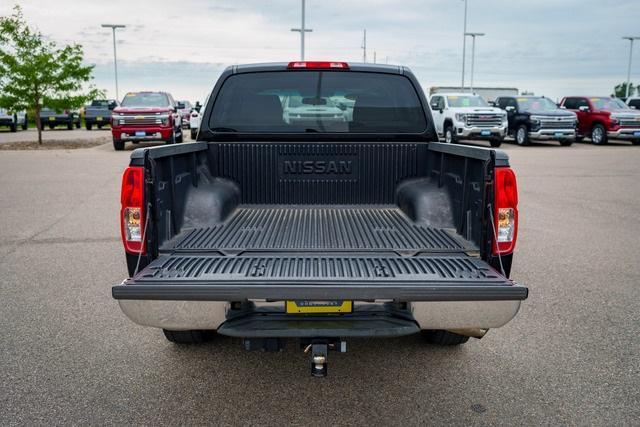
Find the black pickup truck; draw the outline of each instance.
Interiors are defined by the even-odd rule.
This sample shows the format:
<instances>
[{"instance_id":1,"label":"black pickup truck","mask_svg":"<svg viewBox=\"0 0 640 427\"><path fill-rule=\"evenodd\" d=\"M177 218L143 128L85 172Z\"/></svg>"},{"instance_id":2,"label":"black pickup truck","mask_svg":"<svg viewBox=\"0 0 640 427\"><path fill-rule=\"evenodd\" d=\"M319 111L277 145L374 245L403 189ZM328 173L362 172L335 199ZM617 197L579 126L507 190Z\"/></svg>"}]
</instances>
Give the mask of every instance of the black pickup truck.
<instances>
[{"instance_id":1,"label":"black pickup truck","mask_svg":"<svg viewBox=\"0 0 640 427\"><path fill-rule=\"evenodd\" d=\"M297 62L230 67L221 75L204 110L197 143L137 149L123 175L120 216L129 277L111 290L127 317L139 324L163 329L167 340L178 343L202 342L217 334L242 338L246 349L278 350L288 338L298 338L310 357L313 376L326 375L328 350L346 351L346 337L394 337L422 332L429 343L461 344L513 319L529 291L508 278L517 236L517 183L504 151L438 143L428 103L414 75L405 67L364 64ZM353 105L340 120L326 105L339 105L342 100ZM297 120L289 120L283 99L295 97Z\"/></svg>"},{"instance_id":2,"label":"black pickup truck","mask_svg":"<svg viewBox=\"0 0 640 427\"><path fill-rule=\"evenodd\" d=\"M508 133L514 138L516 143L523 146L529 145L531 140L558 140L562 146L571 146L576 139L577 117L575 113L560 108L549 99L542 96L501 96L493 104L507 112L508 126Z\"/></svg>"}]
</instances>

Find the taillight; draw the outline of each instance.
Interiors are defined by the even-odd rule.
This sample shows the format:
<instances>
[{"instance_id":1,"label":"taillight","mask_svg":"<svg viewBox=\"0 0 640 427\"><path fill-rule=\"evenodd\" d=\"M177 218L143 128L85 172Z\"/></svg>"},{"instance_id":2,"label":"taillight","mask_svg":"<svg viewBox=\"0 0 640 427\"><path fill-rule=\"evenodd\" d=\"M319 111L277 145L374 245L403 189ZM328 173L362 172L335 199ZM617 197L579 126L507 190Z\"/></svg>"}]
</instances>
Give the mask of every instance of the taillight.
<instances>
[{"instance_id":1,"label":"taillight","mask_svg":"<svg viewBox=\"0 0 640 427\"><path fill-rule=\"evenodd\" d=\"M121 200L121 233L125 251L129 253L145 253L145 242L143 242L145 221L144 198L144 171L143 167L135 166L127 168L124 172L122 179Z\"/></svg>"},{"instance_id":2,"label":"taillight","mask_svg":"<svg viewBox=\"0 0 640 427\"><path fill-rule=\"evenodd\" d=\"M494 219L496 238L493 247L493 254L507 254L512 253L515 247L517 236L518 211L517 208L518 200L516 176L512 169L505 167L497 167L495 170L495 183L494 200L495 208Z\"/></svg>"},{"instance_id":3,"label":"taillight","mask_svg":"<svg viewBox=\"0 0 640 427\"><path fill-rule=\"evenodd\" d=\"M288 69L343 69L345 70L350 69L348 63L344 62L320 61L299 61L295 62L290 62L288 65Z\"/></svg>"}]
</instances>

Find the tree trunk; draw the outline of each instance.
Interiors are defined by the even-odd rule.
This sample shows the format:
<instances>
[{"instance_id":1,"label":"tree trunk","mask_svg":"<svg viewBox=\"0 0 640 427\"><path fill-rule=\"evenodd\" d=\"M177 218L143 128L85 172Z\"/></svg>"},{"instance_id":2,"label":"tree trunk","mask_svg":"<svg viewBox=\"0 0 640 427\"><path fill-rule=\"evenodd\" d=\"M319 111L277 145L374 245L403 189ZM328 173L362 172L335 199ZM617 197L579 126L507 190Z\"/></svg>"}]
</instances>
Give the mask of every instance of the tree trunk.
<instances>
[{"instance_id":1,"label":"tree trunk","mask_svg":"<svg viewBox=\"0 0 640 427\"><path fill-rule=\"evenodd\" d=\"M36 126L38 134L38 144L42 146L42 125L40 117L40 112L41 108L39 104L40 103L37 103L35 109L35 114Z\"/></svg>"}]
</instances>

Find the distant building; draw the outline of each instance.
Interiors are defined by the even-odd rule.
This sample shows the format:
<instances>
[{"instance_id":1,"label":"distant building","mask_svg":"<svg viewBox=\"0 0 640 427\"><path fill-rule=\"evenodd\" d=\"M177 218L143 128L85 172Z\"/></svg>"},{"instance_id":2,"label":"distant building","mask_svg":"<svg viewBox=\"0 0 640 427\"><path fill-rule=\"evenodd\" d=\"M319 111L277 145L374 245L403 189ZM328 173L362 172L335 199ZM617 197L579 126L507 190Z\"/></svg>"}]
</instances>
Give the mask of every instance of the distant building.
<instances>
[{"instance_id":1,"label":"distant building","mask_svg":"<svg viewBox=\"0 0 640 427\"><path fill-rule=\"evenodd\" d=\"M517 88L482 87L474 87L473 92L481 96L488 101L493 101L500 96L516 96L520 93ZM430 96L437 93L454 92L468 92L469 88L462 89L458 87L433 86L429 88L429 94Z\"/></svg>"}]
</instances>

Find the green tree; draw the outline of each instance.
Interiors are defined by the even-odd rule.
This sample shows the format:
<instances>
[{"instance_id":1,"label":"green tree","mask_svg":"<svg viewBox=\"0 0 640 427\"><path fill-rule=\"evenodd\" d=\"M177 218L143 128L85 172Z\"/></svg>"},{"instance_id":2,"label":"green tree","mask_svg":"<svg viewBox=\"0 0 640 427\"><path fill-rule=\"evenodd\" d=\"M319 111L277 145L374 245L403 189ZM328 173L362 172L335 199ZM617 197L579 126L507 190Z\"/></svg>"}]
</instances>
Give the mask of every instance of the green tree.
<instances>
[{"instance_id":1,"label":"green tree","mask_svg":"<svg viewBox=\"0 0 640 427\"><path fill-rule=\"evenodd\" d=\"M620 97L622 98L626 97L627 82L623 82L615 86L614 90L614 94L616 97ZM633 96L636 91L636 87L632 84L634 83L629 83L630 87L629 88L629 96Z\"/></svg>"},{"instance_id":2,"label":"green tree","mask_svg":"<svg viewBox=\"0 0 640 427\"><path fill-rule=\"evenodd\" d=\"M59 110L80 108L87 100L104 94L92 86L84 87L92 78L93 65L83 65L83 47L75 43L59 48L55 42L47 41L40 32L30 28L24 19L20 7L16 5L11 16L0 16L0 107L15 110L27 110L34 113L38 132L38 142L42 145L42 124L40 120L40 109L45 106Z\"/></svg>"}]
</instances>

